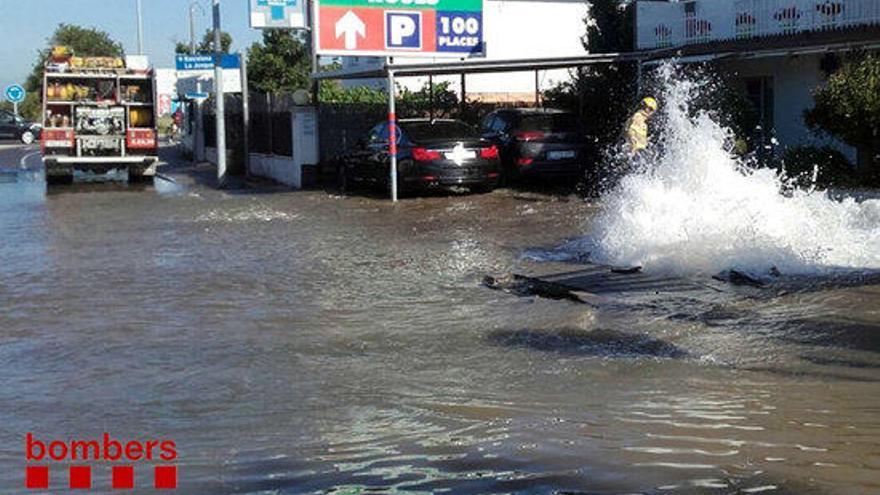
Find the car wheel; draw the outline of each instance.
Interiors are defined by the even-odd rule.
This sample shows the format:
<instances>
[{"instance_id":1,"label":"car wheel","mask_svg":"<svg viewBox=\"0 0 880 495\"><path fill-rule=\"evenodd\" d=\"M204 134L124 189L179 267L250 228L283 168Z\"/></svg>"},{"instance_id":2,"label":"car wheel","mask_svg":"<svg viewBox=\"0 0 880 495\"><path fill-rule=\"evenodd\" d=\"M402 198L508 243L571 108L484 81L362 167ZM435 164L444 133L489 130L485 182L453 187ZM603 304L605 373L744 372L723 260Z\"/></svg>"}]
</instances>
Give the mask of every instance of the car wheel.
<instances>
[{"instance_id":1,"label":"car wheel","mask_svg":"<svg viewBox=\"0 0 880 495\"><path fill-rule=\"evenodd\" d=\"M485 194L493 192L496 187L496 182L489 182L471 187L471 192L479 194Z\"/></svg>"},{"instance_id":2,"label":"car wheel","mask_svg":"<svg viewBox=\"0 0 880 495\"><path fill-rule=\"evenodd\" d=\"M22 143L27 145L31 144L35 141L35 137L32 131L29 130L22 133L20 138Z\"/></svg>"}]
</instances>

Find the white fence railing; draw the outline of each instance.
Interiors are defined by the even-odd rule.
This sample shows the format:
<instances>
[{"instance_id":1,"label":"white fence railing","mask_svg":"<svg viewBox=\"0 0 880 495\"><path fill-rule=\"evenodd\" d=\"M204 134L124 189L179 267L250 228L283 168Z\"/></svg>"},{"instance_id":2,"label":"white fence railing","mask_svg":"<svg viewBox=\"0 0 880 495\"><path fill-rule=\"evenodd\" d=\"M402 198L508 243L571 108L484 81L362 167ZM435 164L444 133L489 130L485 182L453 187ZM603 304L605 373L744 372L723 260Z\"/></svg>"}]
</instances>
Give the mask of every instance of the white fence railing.
<instances>
[{"instance_id":1,"label":"white fence railing","mask_svg":"<svg viewBox=\"0 0 880 495\"><path fill-rule=\"evenodd\" d=\"M696 0L696 2L639 2L638 33L638 45L640 49L669 47L703 42L831 30L866 25L880 25L880 0L741 0L718 2Z\"/></svg>"},{"instance_id":2,"label":"white fence railing","mask_svg":"<svg viewBox=\"0 0 880 495\"><path fill-rule=\"evenodd\" d=\"M736 37L762 36L834 29L863 25L880 24L880 0L739 0L734 3L734 29Z\"/></svg>"}]
</instances>

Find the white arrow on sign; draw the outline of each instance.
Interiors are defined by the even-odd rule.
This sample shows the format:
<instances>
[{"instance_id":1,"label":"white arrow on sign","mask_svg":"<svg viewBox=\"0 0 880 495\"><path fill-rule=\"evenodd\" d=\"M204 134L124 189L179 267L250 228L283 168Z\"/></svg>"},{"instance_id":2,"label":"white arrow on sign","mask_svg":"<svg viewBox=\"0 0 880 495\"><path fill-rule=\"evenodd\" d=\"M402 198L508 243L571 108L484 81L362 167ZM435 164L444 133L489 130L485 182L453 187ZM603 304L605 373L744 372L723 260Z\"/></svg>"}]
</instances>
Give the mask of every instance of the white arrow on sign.
<instances>
[{"instance_id":1,"label":"white arrow on sign","mask_svg":"<svg viewBox=\"0 0 880 495\"><path fill-rule=\"evenodd\" d=\"M366 27L364 23L353 11L349 10L335 25L336 39L343 35L345 36L345 49L352 50L357 48L357 39L358 35L363 38L366 37Z\"/></svg>"}]
</instances>

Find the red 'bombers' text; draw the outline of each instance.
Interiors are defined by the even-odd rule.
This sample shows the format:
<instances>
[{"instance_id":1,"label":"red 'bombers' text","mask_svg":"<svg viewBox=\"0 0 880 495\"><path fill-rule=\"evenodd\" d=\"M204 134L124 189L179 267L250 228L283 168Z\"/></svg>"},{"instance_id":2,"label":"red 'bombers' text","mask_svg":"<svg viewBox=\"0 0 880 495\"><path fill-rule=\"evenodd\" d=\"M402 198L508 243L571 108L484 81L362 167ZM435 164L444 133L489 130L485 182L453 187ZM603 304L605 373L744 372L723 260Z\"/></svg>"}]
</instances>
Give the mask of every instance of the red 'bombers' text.
<instances>
[{"instance_id":1,"label":"red 'bombers' text","mask_svg":"<svg viewBox=\"0 0 880 495\"><path fill-rule=\"evenodd\" d=\"M107 461L174 461L177 457L176 443L171 440L133 440L125 442L111 438L108 433L104 433L100 440L95 439L60 441L59 440L43 441L38 439L31 433L26 434L26 457L28 461L39 461L47 459L54 461L100 460Z\"/></svg>"}]
</instances>

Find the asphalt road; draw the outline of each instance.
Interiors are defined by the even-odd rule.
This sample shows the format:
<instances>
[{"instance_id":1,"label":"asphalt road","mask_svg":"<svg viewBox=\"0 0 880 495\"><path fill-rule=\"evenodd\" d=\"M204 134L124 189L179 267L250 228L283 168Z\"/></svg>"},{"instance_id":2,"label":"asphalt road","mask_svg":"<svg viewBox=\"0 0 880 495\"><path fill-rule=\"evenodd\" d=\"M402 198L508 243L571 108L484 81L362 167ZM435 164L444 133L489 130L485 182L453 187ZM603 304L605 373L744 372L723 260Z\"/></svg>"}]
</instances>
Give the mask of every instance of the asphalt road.
<instances>
[{"instance_id":1,"label":"asphalt road","mask_svg":"<svg viewBox=\"0 0 880 495\"><path fill-rule=\"evenodd\" d=\"M0 142L0 170L8 170L12 169L36 171L42 166L40 155L40 148L38 144L24 145L7 142Z\"/></svg>"}]
</instances>

